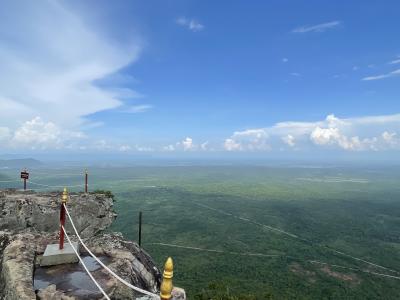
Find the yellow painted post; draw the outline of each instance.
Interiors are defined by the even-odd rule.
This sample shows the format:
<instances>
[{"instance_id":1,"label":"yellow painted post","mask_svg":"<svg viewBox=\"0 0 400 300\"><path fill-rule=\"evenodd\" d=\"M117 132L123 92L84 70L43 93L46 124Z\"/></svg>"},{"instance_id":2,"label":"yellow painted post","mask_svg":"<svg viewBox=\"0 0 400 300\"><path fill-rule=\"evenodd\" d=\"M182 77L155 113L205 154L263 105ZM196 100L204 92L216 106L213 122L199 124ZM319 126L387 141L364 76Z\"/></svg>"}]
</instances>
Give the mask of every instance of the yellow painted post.
<instances>
[{"instance_id":1,"label":"yellow painted post","mask_svg":"<svg viewBox=\"0 0 400 300\"><path fill-rule=\"evenodd\" d=\"M63 204L67 203L68 195L67 188L64 188L64 190L62 196L62 203L65 203Z\"/></svg>"},{"instance_id":2,"label":"yellow painted post","mask_svg":"<svg viewBox=\"0 0 400 300\"><path fill-rule=\"evenodd\" d=\"M171 294L173 287L172 281L173 275L173 261L171 257L168 257L168 258L164 266L163 278L160 289L160 294L161 300L170 300L172 296Z\"/></svg>"}]
</instances>

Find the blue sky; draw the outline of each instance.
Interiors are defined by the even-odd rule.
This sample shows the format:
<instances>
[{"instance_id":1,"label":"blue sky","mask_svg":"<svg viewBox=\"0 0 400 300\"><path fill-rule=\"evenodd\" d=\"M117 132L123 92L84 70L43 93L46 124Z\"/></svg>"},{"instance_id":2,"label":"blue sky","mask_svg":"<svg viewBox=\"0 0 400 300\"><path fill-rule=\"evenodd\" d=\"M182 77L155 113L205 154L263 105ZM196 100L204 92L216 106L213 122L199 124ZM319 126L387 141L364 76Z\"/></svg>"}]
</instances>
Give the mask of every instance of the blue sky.
<instances>
[{"instance_id":1,"label":"blue sky","mask_svg":"<svg viewBox=\"0 0 400 300\"><path fill-rule=\"evenodd\" d=\"M0 13L0 64L3 70L0 76L0 153L42 151L69 153L113 152L118 153L211 153L215 152L266 153L302 153L331 152L397 153L400 148L400 53L398 1L200 1L40 1L4 1Z\"/></svg>"}]
</instances>

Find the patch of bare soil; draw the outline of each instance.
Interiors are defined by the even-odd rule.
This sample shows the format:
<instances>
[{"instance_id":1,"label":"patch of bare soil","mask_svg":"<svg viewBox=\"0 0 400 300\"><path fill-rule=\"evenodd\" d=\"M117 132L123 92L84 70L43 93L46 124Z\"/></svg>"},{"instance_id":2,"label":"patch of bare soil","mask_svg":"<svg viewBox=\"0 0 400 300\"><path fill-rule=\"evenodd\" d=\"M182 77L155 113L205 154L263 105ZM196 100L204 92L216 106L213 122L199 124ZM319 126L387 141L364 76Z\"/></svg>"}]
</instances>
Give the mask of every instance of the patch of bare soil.
<instances>
[{"instance_id":1,"label":"patch of bare soil","mask_svg":"<svg viewBox=\"0 0 400 300\"><path fill-rule=\"evenodd\" d=\"M306 277L309 282L314 283L316 282L315 274L316 274L315 272L308 270L304 269L300 264L296 263L292 263L289 267L290 271L294 273L303 277Z\"/></svg>"},{"instance_id":2,"label":"patch of bare soil","mask_svg":"<svg viewBox=\"0 0 400 300\"><path fill-rule=\"evenodd\" d=\"M328 267L330 266L323 266L320 270L326 274L333 277L338 279L341 280L355 284L359 284L361 280L359 279L357 275L353 274L346 274L335 271L333 271Z\"/></svg>"}]
</instances>

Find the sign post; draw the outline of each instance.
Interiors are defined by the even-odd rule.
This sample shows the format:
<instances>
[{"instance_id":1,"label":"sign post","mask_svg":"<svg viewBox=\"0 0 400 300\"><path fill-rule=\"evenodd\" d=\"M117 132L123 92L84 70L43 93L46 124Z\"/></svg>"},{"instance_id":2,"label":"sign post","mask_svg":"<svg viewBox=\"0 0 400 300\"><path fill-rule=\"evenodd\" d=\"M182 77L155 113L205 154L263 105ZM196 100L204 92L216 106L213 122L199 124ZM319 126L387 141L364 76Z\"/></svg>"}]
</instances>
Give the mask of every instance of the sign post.
<instances>
[{"instance_id":1,"label":"sign post","mask_svg":"<svg viewBox=\"0 0 400 300\"><path fill-rule=\"evenodd\" d=\"M25 168L24 171L21 172L21 179L25 180L24 181L24 191L26 191L27 185L27 181L29 178L29 174Z\"/></svg>"},{"instance_id":2,"label":"sign post","mask_svg":"<svg viewBox=\"0 0 400 300\"><path fill-rule=\"evenodd\" d=\"M64 232L63 228L65 225L66 214L65 213L65 209L64 205L66 204L68 196L67 190L68 189L64 188L60 210L60 235L59 246L59 250L62 250L64 247Z\"/></svg>"}]
</instances>

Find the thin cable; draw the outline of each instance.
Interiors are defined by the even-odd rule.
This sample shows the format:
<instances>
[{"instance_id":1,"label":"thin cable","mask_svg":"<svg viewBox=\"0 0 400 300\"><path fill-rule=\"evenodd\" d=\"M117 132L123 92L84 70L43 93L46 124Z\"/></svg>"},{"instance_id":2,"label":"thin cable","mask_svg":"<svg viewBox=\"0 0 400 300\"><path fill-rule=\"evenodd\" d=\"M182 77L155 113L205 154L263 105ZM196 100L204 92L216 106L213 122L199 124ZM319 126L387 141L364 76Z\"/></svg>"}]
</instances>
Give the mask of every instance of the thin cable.
<instances>
[{"instance_id":1,"label":"thin cable","mask_svg":"<svg viewBox=\"0 0 400 300\"><path fill-rule=\"evenodd\" d=\"M277 254L265 254L259 253L243 252L223 251L224 250L208 249L195 247L178 245L174 244L162 243L148 243L148 245L157 245L170 247L181 248L186 249L199 251L210 252L225 254L237 255L248 256L269 257L279 257L283 255Z\"/></svg>"},{"instance_id":2,"label":"thin cable","mask_svg":"<svg viewBox=\"0 0 400 300\"><path fill-rule=\"evenodd\" d=\"M27 182L34 185L42 186L52 188L59 188L70 187L68 188L75 187L81 187L85 186L84 184L74 185L50 185L44 184L33 182L29 180Z\"/></svg>"},{"instance_id":3,"label":"thin cable","mask_svg":"<svg viewBox=\"0 0 400 300\"><path fill-rule=\"evenodd\" d=\"M281 229L270 226L250 220L246 218L240 217L228 212L201 204L195 203L195 205L215 211L221 214L227 215L232 217L249 223L254 224L278 233L284 234L292 238L306 242L311 243L316 246L329 250L340 255L348 257L360 262L394 273L400 274L400 272L378 264L359 258L324 245L317 244L310 240L302 238L294 234L284 231Z\"/></svg>"},{"instance_id":4,"label":"thin cable","mask_svg":"<svg viewBox=\"0 0 400 300\"><path fill-rule=\"evenodd\" d=\"M377 276L390 278L395 279L400 279L400 277L387 274L379 273L363 269L332 264L331 264L315 260L306 260L287 255L273 254L267 255L269 254L255 253L247 253L233 252L220 250L200 248L196 247L185 246L173 244L161 243L148 243L148 245L158 245L170 247L181 248L191 250L209 252L238 255L248 256L271 257L275 257L290 258L298 261L302 261L313 264L318 264L325 265L337 268L347 269L353 271L365 273Z\"/></svg>"},{"instance_id":5,"label":"thin cable","mask_svg":"<svg viewBox=\"0 0 400 300\"><path fill-rule=\"evenodd\" d=\"M374 275L378 276L391 278L396 279L400 279L400 277L387 274L379 273L367 270L356 268L338 265L332 264L327 263L314 260L308 260L306 261L312 264L316 264L327 265L333 267L357 271Z\"/></svg>"},{"instance_id":6,"label":"thin cable","mask_svg":"<svg viewBox=\"0 0 400 300\"><path fill-rule=\"evenodd\" d=\"M65 204L63 204L65 208L65 210L73 228L78 239L82 245L91 256L104 268L112 275L116 278L121 282L132 289L146 295L153 297L157 299L160 299L159 295L150 292L132 285L120 277L110 269L100 260L95 256L85 244L80 237L67 208Z\"/></svg>"},{"instance_id":7,"label":"thin cable","mask_svg":"<svg viewBox=\"0 0 400 300\"><path fill-rule=\"evenodd\" d=\"M64 227L64 226L61 225L62 228L68 241L79 260L82 265L87 273L95 284L105 297L107 300L111 300L102 288L97 282L93 276L89 271L81 258L79 254L73 245Z\"/></svg>"}]
</instances>

